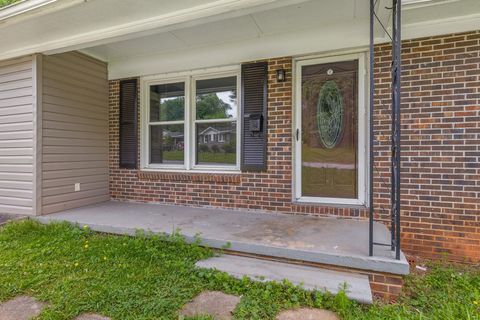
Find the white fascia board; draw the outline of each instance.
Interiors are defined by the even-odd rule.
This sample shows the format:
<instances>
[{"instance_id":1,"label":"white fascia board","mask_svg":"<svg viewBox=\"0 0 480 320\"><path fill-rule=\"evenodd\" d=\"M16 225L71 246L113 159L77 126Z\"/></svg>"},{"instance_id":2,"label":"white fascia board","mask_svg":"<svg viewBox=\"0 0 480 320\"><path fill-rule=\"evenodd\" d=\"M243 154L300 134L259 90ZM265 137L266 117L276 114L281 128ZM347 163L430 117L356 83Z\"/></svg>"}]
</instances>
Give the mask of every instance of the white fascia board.
<instances>
[{"instance_id":1,"label":"white fascia board","mask_svg":"<svg viewBox=\"0 0 480 320\"><path fill-rule=\"evenodd\" d=\"M431 21L414 23L406 25L402 27L402 38L406 40L411 39L456 33L475 31L479 29L480 23L480 14L475 14L473 15Z\"/></svg>"},{"instance_id":2,"label":"white fascia board","mask_svg":"<svg viewBox=\"0 0 480 320\"><path fill-rule=\"evenodd\" d=\"M23 0L0 9L0 27L8 23L14 23L22 20L54 12L55 11L61 10L71 6L85 2L85 0Z\"/></svg>"},{"instance_id":3,"label":"white fascia board","mask_svg":"<svg viewBox=\"0 0 480 320\"><path fill-rule=\"evenodd\" d=\"M480 25L480 14L474 14L472 15L455 17L451 18L434 20L405 24L402 25L402 40L409 40L419 38L438 36L442 35L474 31L478 30ZM389 42L390 40L386 35L383 37L376 38L376 43L382 43ZM391 28L390 26L386 29L391 33Z\"/></svg>"},{"instance_id":4,"label":"white fascia board","mask_svg":"<svg viewBox=\"0 0 480 320\"><path fill-rule=\"evenodd\" d=\"M459 0L402 0L402 11L409 10L440 5L461 1Z\"/></svg>"},{"instance_id":5,"label":"white fascia board","mask_svg":"<svg viewBox=\"0 0 480 320\"><path fill-rule=\"evenodd\" d=\"M208 3L181 10L147 19L139 20L98 30L94 30L81 34L75 34L71 36L56 39L39 44L20 48L10 51L0 53L0 60L39 52L47 54L51 54L82 49L103 44L145 36L150 34L169 31L184 27L194 26L199 24L247 14L255 12L259 10L265 10L300 3L309 0L216 0ZM70 0L73 1L85 1L83 0Z\"/></svg>"}]
</instances>

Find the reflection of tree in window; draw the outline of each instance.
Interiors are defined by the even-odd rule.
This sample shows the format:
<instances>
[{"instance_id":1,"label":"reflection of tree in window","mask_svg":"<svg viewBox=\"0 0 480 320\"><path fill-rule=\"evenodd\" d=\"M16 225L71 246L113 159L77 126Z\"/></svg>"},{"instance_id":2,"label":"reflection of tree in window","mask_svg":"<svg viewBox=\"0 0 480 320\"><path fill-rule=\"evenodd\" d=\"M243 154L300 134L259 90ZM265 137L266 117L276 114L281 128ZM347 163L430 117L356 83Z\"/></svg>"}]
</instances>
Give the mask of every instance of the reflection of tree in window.
<instances>
[{"instance_id":1,"label":"reflection of tree in window","mask_svg":"<svg viewBox=\"0 0 480 320\"><path fill-rule=\"evenodd\" d=\"M154 85L150 86L150 163L183 165L184 161L184 128L185 100L184 83L181 82L177 83L170 83Z\"/></svg>"},{"instance_id":2,"label":"reflection of tree in window","mask_svg":"<svg viewBox=\"0 0 480 320\"><path fill-rule=\"evenodd\" d=\"M195 107L196 111L195 124L195 131L197 136L196 143L196 164L210 164L231 165L236 163L236 121L238 108L237 105L237 77L233 76L217 78L198 80L195 83Z\"/></svg>"},{"instance_id":3,"label":"reflection of tree in window","mask_svg":"<svg viewBox=\"0 0 480 320\"><path fill-rule=\"evenodd\" d=\"M150 86L150 122L167 121L177 121L184 120L185 94L184 90L185 86L184 83L169 83Z\"/></svg>"},{"instance_id":4,"label":"reflection of tree in window","mask_svg":"<svg viewBox=\"0 0 480 320\"><path fill-rule=\"evenodd\" d=\"M216 93L209 93L207 94L197 95L197 99L196 103L197 109L197 119L217 119L230 118L232 117L231 113L232 107L230 104L223 101L218 97ZM234 94L230 95L234 97Z\"/></svg>"},{"instance_id":5,"label":"reflection of tree in window","mask_svg":"<svg viewBox=\"0 0 480 320\"><path fill-rule=\"evenodd\" d=\"M183 119L184 113L184 97L175 97L177 98L163 99L161 100L160 109L160 113L162 116L162 121L173 121Z\"/></svg>"}]
</instances>

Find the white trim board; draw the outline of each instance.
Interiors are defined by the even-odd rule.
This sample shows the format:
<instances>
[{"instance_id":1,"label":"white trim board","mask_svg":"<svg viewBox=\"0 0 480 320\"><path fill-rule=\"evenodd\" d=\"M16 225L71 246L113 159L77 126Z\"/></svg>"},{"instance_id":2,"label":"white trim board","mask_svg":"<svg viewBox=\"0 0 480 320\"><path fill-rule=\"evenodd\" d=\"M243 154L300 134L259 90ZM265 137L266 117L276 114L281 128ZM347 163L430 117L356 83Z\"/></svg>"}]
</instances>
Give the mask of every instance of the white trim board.
<instances>
[{"instance_id":1,"label":"white trim board","mask_svg":"<svg viewBox=\"0 0 480 320\"><path fill-rule=\"evenodd\" d=\"M42 144L43 136L43 57L40 53L32 57L33 61L33 98L34 102L33 109L33 123L34 127L33 146L33 184L32 205L33 215L42 215L42 183L43 167L42 154L43 142Z\"/></svg>"}]
</instances>

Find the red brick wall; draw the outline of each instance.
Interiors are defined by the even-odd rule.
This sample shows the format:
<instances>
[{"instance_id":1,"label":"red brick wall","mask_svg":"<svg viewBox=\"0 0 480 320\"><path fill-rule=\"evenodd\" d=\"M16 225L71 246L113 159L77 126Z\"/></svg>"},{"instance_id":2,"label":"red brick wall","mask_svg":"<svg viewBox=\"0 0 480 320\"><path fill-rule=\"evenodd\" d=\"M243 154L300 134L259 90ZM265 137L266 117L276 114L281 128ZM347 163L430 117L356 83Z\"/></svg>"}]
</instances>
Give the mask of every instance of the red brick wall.
<instances>
[{"instance_id":1,"label":"red brick wall","mask_svg":"<svg viewBox=\"0 0 480 320\"><path fill-rule=\"evenodd\" d=\"M267 150L268 156L267 171L261 173L245 172L234 175L215 175L192 173L182 173L178 174L153 172L140 172L136 170L118 169L118 109L119 81L110 81L110 125L110 191L112 199L148 202L160 202L196 206L214 206L228 208L241 208L245 209L290 212L299 212L347 216L359 216L361 210L346 208L332 208L317 206L292 204L292 58L287 57L268 60L269 67L268 134L268 141ZM282 68L287 70L287 82L276 83L276 70Z\"/></svg>"},{"instance_id":2,"label":"red brick wall","mask_svg":"<svg viewBox=\"0 0 480 320\"><path fill-rule=\"evenodd\" d=\"M403 64L402 81L402 189L402 247L404 251L427 258L439 258L444 256L451 260L462 261L467 260L480 261L480 68L480 31L462 34L450 35L407 41L403 42L402 59ZM376 46L377 58L375 72L377 77L375 129L379 143L376 149L378 170L384 179L376 178L375 193L378 205L388 213L389 190L382 181L389 183L389 104L390 90L389 61L390 49L388 45ZM381 209L377 211L383 219L388 219Z\"/></svg>"},{"instance_id":3,"label":"red brick wall","mask_svg":"<svg viewBox=\"0 0 480 320\"><path fill-rule=\"evenodd\" d=\"M480 85L479 72L480 32L406 41L403 48L402 162L402 228L403 248L407 253L429 258L441 258L446 252L451 260L479 261L480 256L480 171L478 162L480 157ZM196 206L206 206L354 217L366 217L367 209L332 207L292 203L292 58L269 59L268 144L268 170L263 173L244 172L236 175L211 175L191 173L149 173L118 168L118 81L110 81L110 191L112 199L148 202L158 202ZM376 149L375 195L377 218L387 222L389 212L389 137L390 53L388 45L376 46L377 57L375 71L377 84L374 121L377 143ZM275 69L287 69L287 81L282 83L275 82Z\"/></svg>"}]
</instances>

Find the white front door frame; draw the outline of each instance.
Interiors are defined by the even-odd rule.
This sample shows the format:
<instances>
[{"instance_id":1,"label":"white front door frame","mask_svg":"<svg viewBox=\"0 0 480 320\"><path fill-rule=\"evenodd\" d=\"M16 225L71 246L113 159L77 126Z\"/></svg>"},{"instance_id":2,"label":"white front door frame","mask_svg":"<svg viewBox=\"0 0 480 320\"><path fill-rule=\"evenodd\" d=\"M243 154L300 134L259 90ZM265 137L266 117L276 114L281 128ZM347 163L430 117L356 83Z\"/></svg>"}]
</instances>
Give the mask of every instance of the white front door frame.
<instances>
[{"instance_id":1,"label":"white front door frame","mask_svg":"<svg viewBox=\"0 0 480 320\"><path fill-rule=\"evenodd\" d=\"M295 202L301 202L316 203L330 205L363 206L367 205L368 175L368 144L366 143L368 138L368 104L366 91L367 87L367 72L366 65L367 53L364 51L358 52L324 56L298 58L294 60L294 119L293 123L294 145L293 151L294 167L293 181L294 199ZM357 114L358 120L357 149L357 165L358 169L357 174L358 191L357 198L350 198L310 197L302 196L301 191L301 185L302 181L301 166L302 163L301 152L302 145L301 140L297 141L297 129L299 138L302 130L301 115L302 110L301 91L302 66L347 61L358 60L358 99Z\"/></svg>"}]
</instances>

